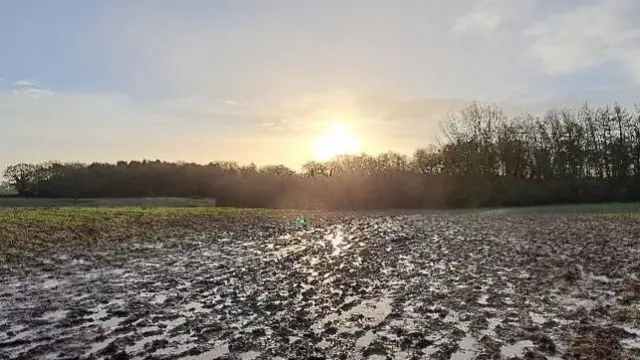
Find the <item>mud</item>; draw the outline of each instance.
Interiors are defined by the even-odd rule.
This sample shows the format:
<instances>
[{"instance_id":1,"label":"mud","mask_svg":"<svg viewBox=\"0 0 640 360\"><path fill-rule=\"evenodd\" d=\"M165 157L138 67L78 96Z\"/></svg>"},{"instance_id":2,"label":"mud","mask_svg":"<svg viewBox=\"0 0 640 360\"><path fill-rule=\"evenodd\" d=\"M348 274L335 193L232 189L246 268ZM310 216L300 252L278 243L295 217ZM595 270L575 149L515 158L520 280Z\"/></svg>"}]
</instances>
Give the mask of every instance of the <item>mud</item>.
<instances>
[{"instance_id":1,"label":"mud","mask_svg":"<svg viewBox=\"0 0 640 360\"><path fill-rule=\"evenodd\" d=\"M176 237L153 235L108 242L95 242L83 249L47 249L21 273L6 271L0 289L0 358L17 359L279 359L628 359L640 358L640 231L635 223L586 217L529 215L411 215L383 216L335 216L313 221L310 228L301 230L288 223L272 219L256 225L249 219L235 219L232 226L195 229Z\"/></svg>"}]
</instances>

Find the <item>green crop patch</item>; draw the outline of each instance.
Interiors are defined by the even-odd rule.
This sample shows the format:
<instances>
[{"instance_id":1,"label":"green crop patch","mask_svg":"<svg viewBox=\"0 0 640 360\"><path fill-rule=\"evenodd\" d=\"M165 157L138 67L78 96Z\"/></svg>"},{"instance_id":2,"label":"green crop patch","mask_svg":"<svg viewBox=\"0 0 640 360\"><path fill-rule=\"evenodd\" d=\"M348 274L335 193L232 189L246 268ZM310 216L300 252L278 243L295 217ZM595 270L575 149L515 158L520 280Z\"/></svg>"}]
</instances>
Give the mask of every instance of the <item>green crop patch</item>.
<instances>
[{"instance_id":1,"label":"green crop patch","mask_svg":"<svg viewBox=\"0 0 640 360\"><path fill-rule=\"evenodd\" d=\"M210 207L62 207L58 208L12 208L0 210L0 225L39 225L70 226L108 220L132 220L143 217L170 217L193 216L276 216L284 211L261 209L249 209Z\"/></svg>"}]
</instances>

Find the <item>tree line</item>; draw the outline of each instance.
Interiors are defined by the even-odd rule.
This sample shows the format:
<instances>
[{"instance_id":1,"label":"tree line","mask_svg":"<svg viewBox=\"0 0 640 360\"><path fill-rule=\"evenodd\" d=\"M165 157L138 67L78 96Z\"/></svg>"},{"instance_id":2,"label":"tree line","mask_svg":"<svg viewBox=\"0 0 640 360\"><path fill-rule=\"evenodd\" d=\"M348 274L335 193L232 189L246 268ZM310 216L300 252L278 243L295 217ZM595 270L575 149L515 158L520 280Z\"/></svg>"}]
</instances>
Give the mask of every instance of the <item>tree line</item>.
<instances>
[{"instance_id":1,"label":"tree line","mask_svg":"<svg viewBox=\"0 0 640 360\"><path fill-rule=\"evenodd\" d=\"M426 208L496 206L513 206L587 202L634 201L640 200L640 109L628 109L616 104L599 107L584 105L578 109L552 108L539 117L527 114L511 117L498 107L475 102L449 117L443 124L443 144L418 149L410 156L392 152L376 155L343 155L325 162L309 161L297 172L283 165L258 166L222 161L205 164L164 162L159 160L93 164L49 162L41 164L22 163L10 166L4 172L5 182L21 196L79 198L94 197L215 197L220 206L253 207L285 207L339 209Z\"/></svg>"}]
</instances>

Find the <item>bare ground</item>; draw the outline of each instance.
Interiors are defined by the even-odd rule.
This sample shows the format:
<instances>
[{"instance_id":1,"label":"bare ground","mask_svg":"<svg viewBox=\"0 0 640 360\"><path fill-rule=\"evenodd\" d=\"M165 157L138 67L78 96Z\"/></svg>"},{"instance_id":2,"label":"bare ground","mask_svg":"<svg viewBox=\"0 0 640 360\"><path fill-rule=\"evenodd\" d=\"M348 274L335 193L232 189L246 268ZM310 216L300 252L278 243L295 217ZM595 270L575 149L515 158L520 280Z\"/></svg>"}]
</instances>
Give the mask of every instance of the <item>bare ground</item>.
<instances>
[{"instance_id":1,"label":"bare ground","mask_svg":"<svg viewBox=\"0 0 640 360\"><path fill-rule=\"evenodd\" d=\"M222 218L146 219L119 229L103 225L79 233L67 230L42 234L34 247L7 241L0 288L0 359L97 359L201 359L224 358L255 359L536 359L640 359L640 225L627 219L581 216L507 215L340 215L313 217L310 229L296 229L290 221L252 217Z\"/></svg>"}]
</instances>

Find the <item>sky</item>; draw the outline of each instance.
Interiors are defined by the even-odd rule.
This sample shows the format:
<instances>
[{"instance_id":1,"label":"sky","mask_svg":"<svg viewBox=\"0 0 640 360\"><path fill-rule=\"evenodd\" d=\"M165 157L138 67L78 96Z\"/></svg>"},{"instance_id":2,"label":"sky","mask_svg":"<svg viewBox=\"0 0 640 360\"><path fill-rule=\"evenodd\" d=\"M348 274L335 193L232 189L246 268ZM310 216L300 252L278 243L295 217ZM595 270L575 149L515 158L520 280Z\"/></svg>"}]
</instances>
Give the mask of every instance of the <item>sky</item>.
<instances>
[{"instance_id":1,"label":"sky","mask_svg":"<svg viewBox=\"0 0 640 360\"><path fill-rule=\"evenodd\" d=\"M331 122L345 122L361 141L364 151L373 154L390 150L407 153L436 141L441 120L473 99L497 104L505 108L536 112L553 105L576 106L583 102L631 102L640 91L640 2L636 0L312 0L306 1L284 0L241 1L231 0L58 0L0 0L0 167L19 162L39 162L49 160L90 162L142 159L201 162L230 159L241 163L282 164L296 168L312 157L312 143Z\"/></svg>"}]
</instances>

